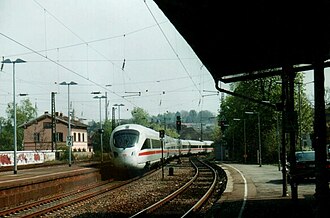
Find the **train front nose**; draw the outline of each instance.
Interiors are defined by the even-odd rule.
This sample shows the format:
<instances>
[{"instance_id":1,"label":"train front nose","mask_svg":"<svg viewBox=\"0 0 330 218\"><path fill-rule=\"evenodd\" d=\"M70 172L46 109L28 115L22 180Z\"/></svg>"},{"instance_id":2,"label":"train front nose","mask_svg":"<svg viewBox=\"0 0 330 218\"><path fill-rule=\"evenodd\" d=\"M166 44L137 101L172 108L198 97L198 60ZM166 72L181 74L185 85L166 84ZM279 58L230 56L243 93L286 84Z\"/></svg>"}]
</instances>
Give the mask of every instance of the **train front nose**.
<instances>
[{"instance_id":1,"label":"train front nose","mask_svg":"<svg viewBox=\"0 0 330 218\"><path fill-rule=\"evenodd\" d=\"M136 163L135 150L137 149L137 145L139 141L139 133L138 131L133 129L129 129L129 126L125 126L125 129L122 129L117 131L115 130L112 137L112 143L114 159L114 164L119 167L122 168L135 168Z\"/></svg>"},{"instance_id":2,"label":"train front nose","mask_svg":"<svg viewBox=\"0 0 330 218\"><path fill-rule=\"evenodd\" d=\"M133 150L129 151L115 151L114 154L114 162L117 167L127 169L131 168L135 168L136 166L136 162L135 151ZM127 148L126 150L128 150Z\"/></svg>"}]
</instances>

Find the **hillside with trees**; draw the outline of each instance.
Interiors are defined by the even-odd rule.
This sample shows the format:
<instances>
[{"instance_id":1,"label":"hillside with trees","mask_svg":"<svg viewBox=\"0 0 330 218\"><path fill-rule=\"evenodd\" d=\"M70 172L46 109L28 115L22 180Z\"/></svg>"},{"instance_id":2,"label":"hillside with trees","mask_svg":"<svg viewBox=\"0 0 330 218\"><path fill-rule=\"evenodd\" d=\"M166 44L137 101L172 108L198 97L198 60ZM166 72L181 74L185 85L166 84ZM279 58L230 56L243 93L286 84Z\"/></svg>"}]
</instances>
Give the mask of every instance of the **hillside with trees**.
<instances>
[{"instance_id":1,"label":"hillside with trees","mask_svg":"<svg viewBox=\"0 0 330 218\"><path fill-rule=\"evenodd\" d=\"M195 110L175 112L169 112L155 116L150 116L144 109L140 108L135 108L132 112L132 119L127 122L134 123L143 125L151 128L157 131L164 128L166 134L170 136L175 138L179 138L197 140L214 140L213 136L215 126L216 118L212 112L205 110L197 112ZM182 128L179 135L177 132L176 129L176 122L177 116L180 116L182 124ZM203 126L203 130L201 130L201 126Z\"/></svg>"}]
</instances>

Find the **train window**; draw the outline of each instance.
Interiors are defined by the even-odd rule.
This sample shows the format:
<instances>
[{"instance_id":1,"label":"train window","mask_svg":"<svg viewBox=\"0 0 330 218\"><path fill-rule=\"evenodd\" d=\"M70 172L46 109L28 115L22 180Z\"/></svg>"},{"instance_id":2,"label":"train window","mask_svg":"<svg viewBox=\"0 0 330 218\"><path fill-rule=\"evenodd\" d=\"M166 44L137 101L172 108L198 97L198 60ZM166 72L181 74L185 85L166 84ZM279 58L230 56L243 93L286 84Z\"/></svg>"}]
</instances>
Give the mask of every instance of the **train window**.
<instances>
[{"instance_id":1,"label":"train window","mask_svg":"<svg viewBox=\"0 0 330 218\"><path fill-rule=\"evenodd\" d=\"M150 139L146 139L141 149L142 150L147 149L151 149L151 146Z\"/></svg>"},{"instance_id":2,"label":"train window","mask_svg":"<svg viewBox=\"0 0 330 218\"><path fill-rule=\"evenodd\" d=\"M135 130L122 130L120 131L119 131L114 134L113 141L114 146L118 148L127 148L134 147L137 142L138 142L139 138L139 132Z\"/></svg>"},{"instance_id":3,"label":"train window","mask_svg":"<svg viewBox=\"0 0 330 218\"><path fill-rule=\"evenodd\" d=\"M153 149L157 148L161 148L161 144L160 140L156 140L152 139L152 147Z\"/></svg>"}]
</instances>

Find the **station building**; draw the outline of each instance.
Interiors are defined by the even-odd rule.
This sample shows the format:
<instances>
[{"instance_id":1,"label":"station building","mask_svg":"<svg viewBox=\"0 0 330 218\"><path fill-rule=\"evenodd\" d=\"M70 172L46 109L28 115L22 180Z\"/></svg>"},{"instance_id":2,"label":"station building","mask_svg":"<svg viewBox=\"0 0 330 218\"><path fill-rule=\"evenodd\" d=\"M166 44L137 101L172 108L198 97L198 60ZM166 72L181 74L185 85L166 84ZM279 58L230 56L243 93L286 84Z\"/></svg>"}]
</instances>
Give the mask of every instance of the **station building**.
<instances>
[{"instance_id":1,"label":"station building","mask_svg":"<svg viewBox=\"0 0 330 218\"><path fill-rule=\"evenodd\" d=\"M55 112L55 122L56 124L54 142L52 142L52 116L47 111L44 114L28 122L21 125L20 127L24 128L24 133L23 144L24 150L31 150L35 151L42 150L51 150L55 151L66 145L66 143L68 132L68 117L63 115L63 113ZM75 151L89 152L93 152L92 147L88 147L88 140L87 125L76 119L70 119L71 126L71 130L73 139L72 150Z\"/></svg>"}]
</instances>

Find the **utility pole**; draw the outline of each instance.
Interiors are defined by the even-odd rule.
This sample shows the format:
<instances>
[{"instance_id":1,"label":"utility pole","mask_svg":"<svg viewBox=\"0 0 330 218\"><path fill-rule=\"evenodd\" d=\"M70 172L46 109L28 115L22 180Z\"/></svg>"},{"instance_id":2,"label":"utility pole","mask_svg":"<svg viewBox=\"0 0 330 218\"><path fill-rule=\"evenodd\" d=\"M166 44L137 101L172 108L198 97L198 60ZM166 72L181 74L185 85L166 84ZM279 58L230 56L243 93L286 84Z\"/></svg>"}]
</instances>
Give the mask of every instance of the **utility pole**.
<instances>
[{"instance_id":1,"label":"utility pole","mask_svg":"<svg viewBox=\"0 0 330 218\"><path fill-rule=\"evenodd\" d=\"M52 117L51 124L51 135L52 139L51 146L51 150L54 151L54 147L56 151L57 150L56 141L56 119L55 115L56 117L55 102L55 96L56 92L51 92L51 119Z\"/></svg>"},{"instance_id":2,"label":"utility pole","mask_svg":"<svg viewBox=\"0 0 330 218\"><path fill-rule=\"evenodd\" d=\"M109 106L108 99L107 92L105 92L105 121L109 120L108 119L108 104Z\"/></svg>"},{"instance_id":3,"label":"utility pole","mask_svg":"<svg viewBox=\"0 0 330 218\"><path fill-rule=\"evenodd\" d=\"M283 72L281 76L282 78L282 89L281 100L282 120L282 133L281 142L282 146L281 153L282 175L282 197L284 197L288 196L287 183L287 172L286 168L287 162L286 153L286 118L287 106L288 84L288 79L286 75L286 73L290 70L288 66L284 66L283 68Z\"/></svg>"},{"instance_id":4,"label":"utility pole","mask_svg":"<svg viewBox=\"0 0 330 218\"><path fill-rule=\"evenodd\" d=\"M112 107L112 130L114 130L116 126L115 119L115 107Z\"/></svg>"},{"instance_id":5,"label":"utility pole","mask_svg":"<svg viewBox=\"0 0 330 218\"><path fill-rule=\"evenodd\" d=\"M161 143L161 157L162 173L162 180L164 180L164 144L165 130L159 130L159 135Z\"/></svg>"}]
</instances>

